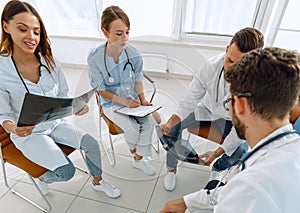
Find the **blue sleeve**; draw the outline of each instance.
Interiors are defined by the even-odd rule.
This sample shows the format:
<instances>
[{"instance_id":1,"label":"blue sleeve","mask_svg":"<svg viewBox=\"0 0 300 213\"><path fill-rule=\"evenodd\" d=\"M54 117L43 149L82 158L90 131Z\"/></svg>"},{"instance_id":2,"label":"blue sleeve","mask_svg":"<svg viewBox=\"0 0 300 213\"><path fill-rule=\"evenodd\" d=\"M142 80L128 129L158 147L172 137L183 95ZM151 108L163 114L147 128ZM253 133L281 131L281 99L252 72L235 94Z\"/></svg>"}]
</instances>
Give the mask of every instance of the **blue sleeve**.
<instances>
[{"instance_id":1,"label":"blue sleeve","mask_svg":"<svg viewBox=\"0 0 300 213\"><path fill-rule=\"evenodd\" d=\"M88 57L87 64L88 62L88 72L89 82L92 88L97 88L97 90L101 91L105 91L106 89L104 82L103 76L100 70L100 69L97 64L96 59L95 61L93 55L90 54Z\"/></svg>"},{"instance_id":2,"label":"blue sleeve","mask_svg":"<svg viewBox=\"0 0 300 213\"><path fill-rule=\"evenodd\" d=\"M296 131L296 133L300 135L300 115L296 120L293 125L293 127Z\"/></svg>"}]
</instances>

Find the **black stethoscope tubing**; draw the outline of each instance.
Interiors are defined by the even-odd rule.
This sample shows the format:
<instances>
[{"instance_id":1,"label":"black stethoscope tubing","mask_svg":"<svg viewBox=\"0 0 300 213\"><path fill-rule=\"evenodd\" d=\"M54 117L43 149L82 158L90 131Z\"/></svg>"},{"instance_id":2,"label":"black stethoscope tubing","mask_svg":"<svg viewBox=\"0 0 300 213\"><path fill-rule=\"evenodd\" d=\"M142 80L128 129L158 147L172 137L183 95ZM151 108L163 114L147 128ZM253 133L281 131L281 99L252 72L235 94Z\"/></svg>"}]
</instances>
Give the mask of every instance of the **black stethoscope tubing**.
<instances>
[{"instance_id":1,"label":"black stethoscope tubing","mask_svg":"<svg viewBox=\"0 0 300 213\"><path fill-rule=\"evenodd\" d=\"M245 164L246 160L247 160L255 153L267 145L273 142L274 141L279 139L287 135L295 133L295 130L291 131L290 131L282 133L269 139L263 143L258 146L250 152L248 153L243 157L241 159L238 163L240 165L242 165L241 171L245 169Z\"/></svg>"},{"instance_id":2,"label":"black stethoscope tubing","mask_svg":"<svg viewBox=\"0 0 300 213\"><path fill-rule=\"evenodd\" d=\"M104 61L105 69L109 77L108 81L111 83L114 83L115 79L113 78L108 70L106 60L106 52L107 42L106 42L104 50ZM126 47L124 50L127 58L127 62L125 64L123 68L123 72L126 68L128 64L131 68L131 71L134 71L133 66L129 59L128 53L126 49Z\"/></svg>"},{"instance_id":3,"label":"black stethoscope tubing","mask_svg":"<svg viewBox=\"0 0 300 213\"><path fill-rule=\"evenodd\" d=\"M219 86L221 77L224 71L224 66L223 66L220 73L219 74L217 83L216 98L216 102L218 102L219 90Z\"/></svg>"},{"instance_id":4,"label":"black stethoscope tubing","mask_svg":"<svg viewBox=\"0 0 300 213\"><path fill-rule=\"evenodd\" d=\"M29 90L24 80L19 71L13 58L14 57L11 57L12 61L17 72L19 77L21 80L27 92L28 93L30 94ZM52 76L51 72L48 68L48 67L44 65L40 62L39 69L39 76L41 76L41 68L43 67L48 71L51 76Z\"/></svg>"},{"instance_id":5,"label":"black stethoscope tubing","mask_svg":"<svg viewBox=\"0 0 300 213\"><path fill-rule=\"evenodd\" d=\"M238 161L232 168L236 166L238 169L241 165L243 167L239 170L241 171L245 169L245 162L255 153L267 145L287 135L295 133L295 130L291 130L293 131L284 132L273 137L269 139L263 143L258 146L250 152L249 152ZM211 203L214 207L216 204L217 203L213 200L213 196L215 192L219 187L225 185L224 184L221 179L221 181L218 182L214 189L214 191L211 195L210 190L211 189L207 190L207 194L210 205ZM229 170L230 172L230 169Z\"/></svg>"}]
</instances>

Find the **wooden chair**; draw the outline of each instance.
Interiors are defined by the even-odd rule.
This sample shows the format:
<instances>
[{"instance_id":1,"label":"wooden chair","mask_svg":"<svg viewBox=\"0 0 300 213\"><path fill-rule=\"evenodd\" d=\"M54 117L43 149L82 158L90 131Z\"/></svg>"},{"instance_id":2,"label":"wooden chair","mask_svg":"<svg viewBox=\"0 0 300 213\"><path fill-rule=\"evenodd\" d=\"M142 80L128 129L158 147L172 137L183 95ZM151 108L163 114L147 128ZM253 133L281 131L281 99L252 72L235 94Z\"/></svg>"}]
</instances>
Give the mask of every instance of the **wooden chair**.
<instances>
[{"instance_id":1,"label":"wooden chair","mask_svg":"<svg viewBox=\"0 0 300 213\"><path fill-rule=\"evenodd\" d=\"M292 124L295 123L295 122L299 116L300 114L300 106L298 105L297 105L293 107L290 112L290 120Z\"/></svg>"},{"instance_id":2,"label":"wooden chair","mask_svg":"<svg viewBox=\"0 0 300 213\"><path fill-rule=\"evenodd\" d=\"M116 124L109 119L104 113L101 104L100 99L100 95L99 95L96 90L96 101L98 106L99 112L99 132L100 136L104 149L105 152L112 167L113 166L117 163L116 162L114 148L112 137L112 135L116 135L124 133L122 129ZM102 137L102 119L104 120L108 128L109 135L109 146L105 143ZM149 82L150 82L153 88L153 91L150 100L151 103L153 99L156 92L156 88L153 80L148 77L148 76L144 74L145 79ZM161 118L157 112L154 112L153 116L157 123L161 123ZM159 141L157 138L157 145L152 144L152 146L157 153L159 153ZM112 158L110 155L109 151L111 148L111 152Z\"/></svg>"},{"instance_id":3,"label":"wooden chair","mask_svg":"<svg viewBox=\"0 0 300 213\"><path fill-rule=\"evenodd\" d=\"M44 195L36 184L33 178L38 178L47 171L47 169L38 165L25 157L20 150L17 149L14 144L11 140L9 134L4 130L2 126L0 126L0 155L4 180L6 186L10 191L38 208L44 212L49 212L53 209L50 203L47 199L45 195ZM5 164L7 163L12 164L27 173L29 178L43 199L46 203L47 207L45 208L21 194L15 190L10 186L9 187L6 171ZM76 149L63 145L59 145L63 152L67 155L71 154ZM77 167L76 168L87 173L89 172ZM81 152L84 159L83 153Z\"/></svg>"},{"instance_id":4,"label":"wooden chair","mask_svg":"<svg viewBox=\"0 0 300 213\"><path fill-rule=\"evenodd\" d=\"M214 126L202 126L201 128L197 127L187 128L187 131L192 134L205 138L211 141L215 142L219 144L222 144L224 139L222 136L222 134L218 128ZM190 138L190 134L188 137L188 141Z\"/></svg>"},{"instance_id":5,"label":"wooden chair","mask_svg":"<svg viewBox=\"0 0 300 213\"><path fill-rule=\"evenodd\" d=\"M224 139L222 136L222 135L218 128L217 128L213 126L203 126L205 127L197 128L199 127L188 128L187 130L188 132L196 135L210 140L219 144L222 144ZM298 105L297 105L293 107L290 112L290 121L293 125L295 122L300 114L300 106ZM189 141L190 136L189 134L188 139Z\"/></svg>"}]
</instances>

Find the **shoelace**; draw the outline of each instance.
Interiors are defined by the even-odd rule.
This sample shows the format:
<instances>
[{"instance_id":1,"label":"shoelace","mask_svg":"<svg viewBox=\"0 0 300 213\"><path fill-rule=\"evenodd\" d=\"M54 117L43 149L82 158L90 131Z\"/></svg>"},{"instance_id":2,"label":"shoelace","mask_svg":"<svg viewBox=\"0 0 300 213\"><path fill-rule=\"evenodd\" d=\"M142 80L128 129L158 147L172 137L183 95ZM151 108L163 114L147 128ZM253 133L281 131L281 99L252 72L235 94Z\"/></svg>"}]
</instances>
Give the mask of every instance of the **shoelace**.
<instances>
[{"instance_id":1,"label":"shoelace","mask_svg":"<svg viewBox=\"0 0 300 213\"><path fill-rule=\"evenodd\" d=\"M104 180L103 179L103 183L100 185L103 185L104 188L110 191L113 191L116 187L112 185Z\"/></svg>"}]
</instances>

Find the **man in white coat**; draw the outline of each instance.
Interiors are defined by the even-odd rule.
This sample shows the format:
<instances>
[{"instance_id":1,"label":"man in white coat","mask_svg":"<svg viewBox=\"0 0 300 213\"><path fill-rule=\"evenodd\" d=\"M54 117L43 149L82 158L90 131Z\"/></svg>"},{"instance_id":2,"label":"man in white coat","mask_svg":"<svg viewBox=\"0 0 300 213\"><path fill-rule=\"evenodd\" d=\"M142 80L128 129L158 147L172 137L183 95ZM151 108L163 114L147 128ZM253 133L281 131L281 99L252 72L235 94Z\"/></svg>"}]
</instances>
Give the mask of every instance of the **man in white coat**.
<instances>
[{"instance_id":1,"label":"man in white coat","mask_svg":"<svg viewBox=\"0 0 300 213\"><path fill-rule=\"evenodd\" d=\"M221 144L225 140L221 147L213 151L209 151L199 156L204 159L207 165L211 164L213 160L222 155L212 166L214 173L225 170L238 160L247 150L247 145L244 141L239 139L234 128L232 128L232 123L228 112L224 110L222 103L227 97L229 90L229 84L224 79L224 74L230 66L240 60L243 55L251 50L258 48L262 48L264 44L264 36L258 29L247 27L236 32L227 47L225 52L209 59L208 62L202 65L199 71L196 72L194 77L187 90L186 94L180 102L178 111L170 117L166 124L161 125L164 135L171 137L176 141L175 146L179 146L182 141L180 134L183 129L193 127L197 127L202 131L202 127L208 126L213 127L219 131L222 137L219 141L213 140ZM168 171L164 179L164 186L166 190L171 191L175 189L176 185L176 177L178 160L167 152L167 158L166 163ZM215 137L213 133L208 133L213 137Z\"/></svg>"},{"instance_id":2,"label":"man in white coat","mask_svg":"<svg viewBox=\"0 0 300 213\"><path fill-rule=\"evenodd\" d=\"M213 189L203 189L179 199L167 202L161 213L170 212L183 212L187 209L191 212L268 212L276 213L283 212L300 212L299 197L300 186L297 182L300 178L300 137L295 132L289 120L289 113L291 109L298 101L300 89L300 55L296 52L286 50L278 48L266 48L252 51L244 56L238 63L230 67L225 75L225 80L231 84L228 99L224 101L224 108L229 110L232 121L239 137L247 140L250 150L242 159L240 163L232 167L222 181L225 185L221 184Z\"/></svg>"}]
</instances>

